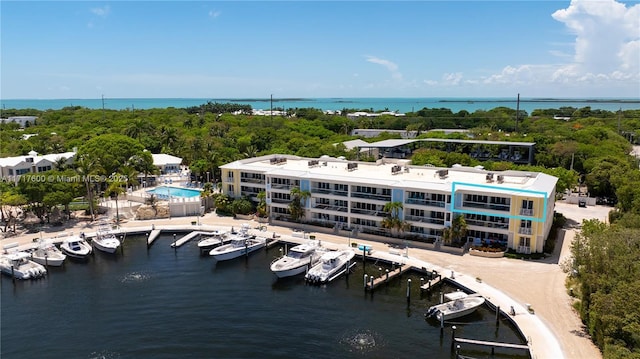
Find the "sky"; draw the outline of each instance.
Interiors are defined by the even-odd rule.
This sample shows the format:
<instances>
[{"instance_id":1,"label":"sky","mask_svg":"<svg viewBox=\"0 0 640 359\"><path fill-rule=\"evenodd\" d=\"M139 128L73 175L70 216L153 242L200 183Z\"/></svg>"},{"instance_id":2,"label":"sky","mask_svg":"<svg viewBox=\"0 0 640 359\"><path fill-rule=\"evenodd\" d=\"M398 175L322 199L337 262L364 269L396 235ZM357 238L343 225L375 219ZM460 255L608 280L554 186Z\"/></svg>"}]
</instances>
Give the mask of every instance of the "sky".
<instances>
[{"instance_id":1,"label":"sky","mask_svg":"<svg viewBox=\"0 0 640 359\"><path fill-rule=\"evenodd\" d=\"M399 97L512 97L519 93L524 97L585 98L640 98L640 2L614 0L532 1L232 1L0 1L0 99L140 98L238 98Z\"/></svg>"}]
</instances>

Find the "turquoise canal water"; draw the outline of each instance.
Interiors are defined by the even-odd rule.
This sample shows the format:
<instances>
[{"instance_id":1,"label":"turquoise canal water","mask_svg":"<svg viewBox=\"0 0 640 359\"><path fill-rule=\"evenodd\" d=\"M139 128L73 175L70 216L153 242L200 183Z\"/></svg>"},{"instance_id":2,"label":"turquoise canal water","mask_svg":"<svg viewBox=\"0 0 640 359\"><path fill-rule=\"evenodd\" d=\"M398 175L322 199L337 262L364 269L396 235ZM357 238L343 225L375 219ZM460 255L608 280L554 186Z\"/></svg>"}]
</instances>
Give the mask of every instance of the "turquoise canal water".
<instances>
[{"instance_id":1,"label":"turquoise canal water","mask_svg":"<svg viewBox=\"0 0 640 359\"><path fill-rule=\"evenodd\" d=\"M164 108L171 107L182 108L202 105L208 101L223 103L249 104L254 109L269 110L273 104L273 108L313 108L327 110L357 109L361 110L370 109L376 111L386 110L404 112L413 112L425 108L448 108L454 113L464 110L471 112L478 110L488 110L499 107L517 108L517 96L509 98L283 98L274 97L272 103L270 98L231 99L227 98L214 99L202 98L104 98L104 108L114 110ZM526 111L530 114L534 109L558 109L562 107L584 108L588 106L594 109L613 111L633 109L640 109L640 98L616 99L549 99L521 97L520 109ZM40 100L0 99L0 109L22 109L31 108L40 110L59 109L69 106L78 106L94 109L103 109L102 99L44 99Z\"/></svg>"},{"instance_id":2,"label":"turquoise canal water","mask_svg":"<svg viewBox=\"0 0 640 359\"><path fill-rule=\"evenodd\" d=\"M187 198L200 196L201 191L192 189L162 186L146 192L158 195L160 198L179 197L183 197Z\"/></svg>"},{"instance_id":3,"label":"turquoise canal water","mask_svg":"<svg viewBox=\"0 0 640 359\"><path fill-rule=\"evenodd\" d=\"M177 249L170 248L171 236L160 236L148 250L143 237L126 237L122 252L112 255L97 253L85 263L67 262L63 268L51 268L46 279L13 283L9 277L1 276L1 338L0 355L3 359L22 358L376 358L451 358L451 330L448 324L441 337L438 324L424 320L426 307L436 303L439 293L421 295L416 285L411 287L409 304L406 298L407 278L419 284L420 274L409 274L380 287L373 294L363 291L363 273L378 273L386 264L358 261L350 277L341 277L325 286L307 286L301 276L278 280L268 268L270 263L282 253L277 246L234 260L216 263L210 256L200 256L195 240ZM476 313L456 323L460 337L515 343L525 342L506 318L501 319L497 327L494 311L483 306ZM530 358L522 351L497 348L494 357L487 348L461 348L463 354L479 358Z\"/></svg>"}]
</instances>

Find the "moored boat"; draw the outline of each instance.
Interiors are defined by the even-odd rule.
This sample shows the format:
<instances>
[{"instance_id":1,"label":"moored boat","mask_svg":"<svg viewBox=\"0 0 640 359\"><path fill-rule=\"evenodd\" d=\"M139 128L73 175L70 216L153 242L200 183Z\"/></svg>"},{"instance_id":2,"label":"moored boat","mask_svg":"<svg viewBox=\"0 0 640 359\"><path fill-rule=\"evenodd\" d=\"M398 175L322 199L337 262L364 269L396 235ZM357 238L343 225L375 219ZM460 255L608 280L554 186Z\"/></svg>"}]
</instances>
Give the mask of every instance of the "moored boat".
<instances>
[{"instance_id":1,"label":"moored boat","mask_svg":"<svg viewBox=\"0 0 640 359\"><path fill-rule=\"evenodd\" d=\"M425 315L427 317L432 317L440 321L445 321L465 316L472 313L485 302L485 298L479 295L456 295L454 299L437 305L431 306Z\"/></svg>"},{"instance_id":2,"label":"moored boat","mask_svg":"<svg viewBox=\"0 0 640 359\"><path fill-rule=\"evenodd\" d=\"M40 278L46 275L47 271L45 267L29 259L31 254L21 251L4 254L0 257L0 270L4 273L19 279L23 280Z\"/></svg>"},{"instance_id":3,"label":"moored boat","mask_svg":"<svg viewBox=\"0 0 640 359\"><path fill-rule=\"evenodd\" d=\"M62 243L60 244L60 248L64 254L71 258L80 259L87 259L92 252L92 247L84 239L77 235L73 235L64 239Z\"/></svg>"},{"instance_id":4,"label":"moored boat","mask_svg":"<svg viewBox=\"0 0 640 359\"><path fill-rule=\"evenodd\" d=\"M49 241L40 242L37 248L31 252L31 260L39 264L47 266L62 266L67 256L59 249L55 245L55 244Z\"/></svg>"},{"instance_id":5,"label":"moored boat","mask_svg":"<svg viewBox=\"0 0 640 359\"><path fill-rule=\"evenodd\" d=\"M228 237L228 232L223 230L216 230L209 234L203 236L203 237L197 244L201 252L205 252L209 251L214 248L223 244Z\"/></svg>"},{"instance_id":6,"label":"moored boat","mask_svg":"<svg viewBox=\"0 0 640 359\"><path fill-rule=\"evenodd\" d=\"M120 241L116 238L115 234L111 231L107 225L103 225L98 228L95 236L91 242L92 246L99 250L103 252L110 253L115 253L116 251L121 245Z\"/></svg>"},{"instance_id":7,"label":"moored boat","mask_svg":"<svg viewBox=\"0 0 640 359\"><path fill-rule=\"evenodd\" d=\"M350 249L338 251L328 251L322 255L319 262L309 270L305 276L305 279L310 282L320 284L329 282L341 275L350 269L351 261L355 255L354 251Z\"/></svg>"},{"instance_id":8,"label":"moored boat","mask_svg":"<svg viewBox=\"0 0 640 359\"><path fill-rule=\"evenodd\" d=\"M320 245L319 241L313 240L307 243L301 244L293 247L283 256L272 262L270 266L271 271L275 273L277 277L282 278L303 273L318 263L323 253L323 249Z\"/></svg>"},{"instance_id":9,"label":"moored boat","mask_svg":"<svg viewBox=\"0 0 640 359\"><path fill-rule=\"evenodd\" d=\"M218 261L222 261L237 258L243 255L248 255L248 254L266 246L267 240L263 237L259 237L249 234L248 229L249 229L248 225L244 225L239 232L231 236L230 243L217 247L212 249L209 253L212 256Z\"/></svg>"}]
</instances>

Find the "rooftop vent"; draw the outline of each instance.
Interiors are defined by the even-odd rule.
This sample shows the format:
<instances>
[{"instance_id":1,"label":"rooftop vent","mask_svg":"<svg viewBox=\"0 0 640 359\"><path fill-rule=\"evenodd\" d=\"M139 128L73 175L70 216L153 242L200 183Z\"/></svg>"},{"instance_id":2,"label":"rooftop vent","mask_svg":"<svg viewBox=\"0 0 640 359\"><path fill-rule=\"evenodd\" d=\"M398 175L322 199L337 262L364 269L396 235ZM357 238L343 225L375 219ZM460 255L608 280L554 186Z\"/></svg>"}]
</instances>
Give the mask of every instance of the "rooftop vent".
<instances>
[{"instance_id":1,"label":"rooftop vent","mask_svg":"<svg viewBox=\"0 0 640 359\"><path fill-rule=\"evenodd\" d=\"M278 165L283 164L287 162L287 159L283 157L275 157L270 159L270 164L274 165Z\"/></svg>"}]
</instances>

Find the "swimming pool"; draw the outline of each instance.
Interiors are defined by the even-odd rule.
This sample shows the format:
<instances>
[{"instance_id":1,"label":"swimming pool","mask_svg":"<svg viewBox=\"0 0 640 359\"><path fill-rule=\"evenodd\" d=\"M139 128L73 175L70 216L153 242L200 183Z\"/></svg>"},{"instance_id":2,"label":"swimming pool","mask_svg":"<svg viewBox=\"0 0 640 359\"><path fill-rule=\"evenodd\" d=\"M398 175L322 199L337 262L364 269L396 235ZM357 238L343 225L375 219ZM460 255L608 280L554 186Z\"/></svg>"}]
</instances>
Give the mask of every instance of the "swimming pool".
<instances>
[{"instance_id":1,"label":"swimming pool","mask_svg":"<svg viewBox=\"0 0 640 359\"><path fill-rule=\"evenodd\" d=\"M162 186L156 188L152 190L146 191L149 193L154 194L159 198L165 199L171 197L181 197L188 198L193 197L200 196L201 191L200 190L172 187Z\"/></svg>"}]
</instances>

